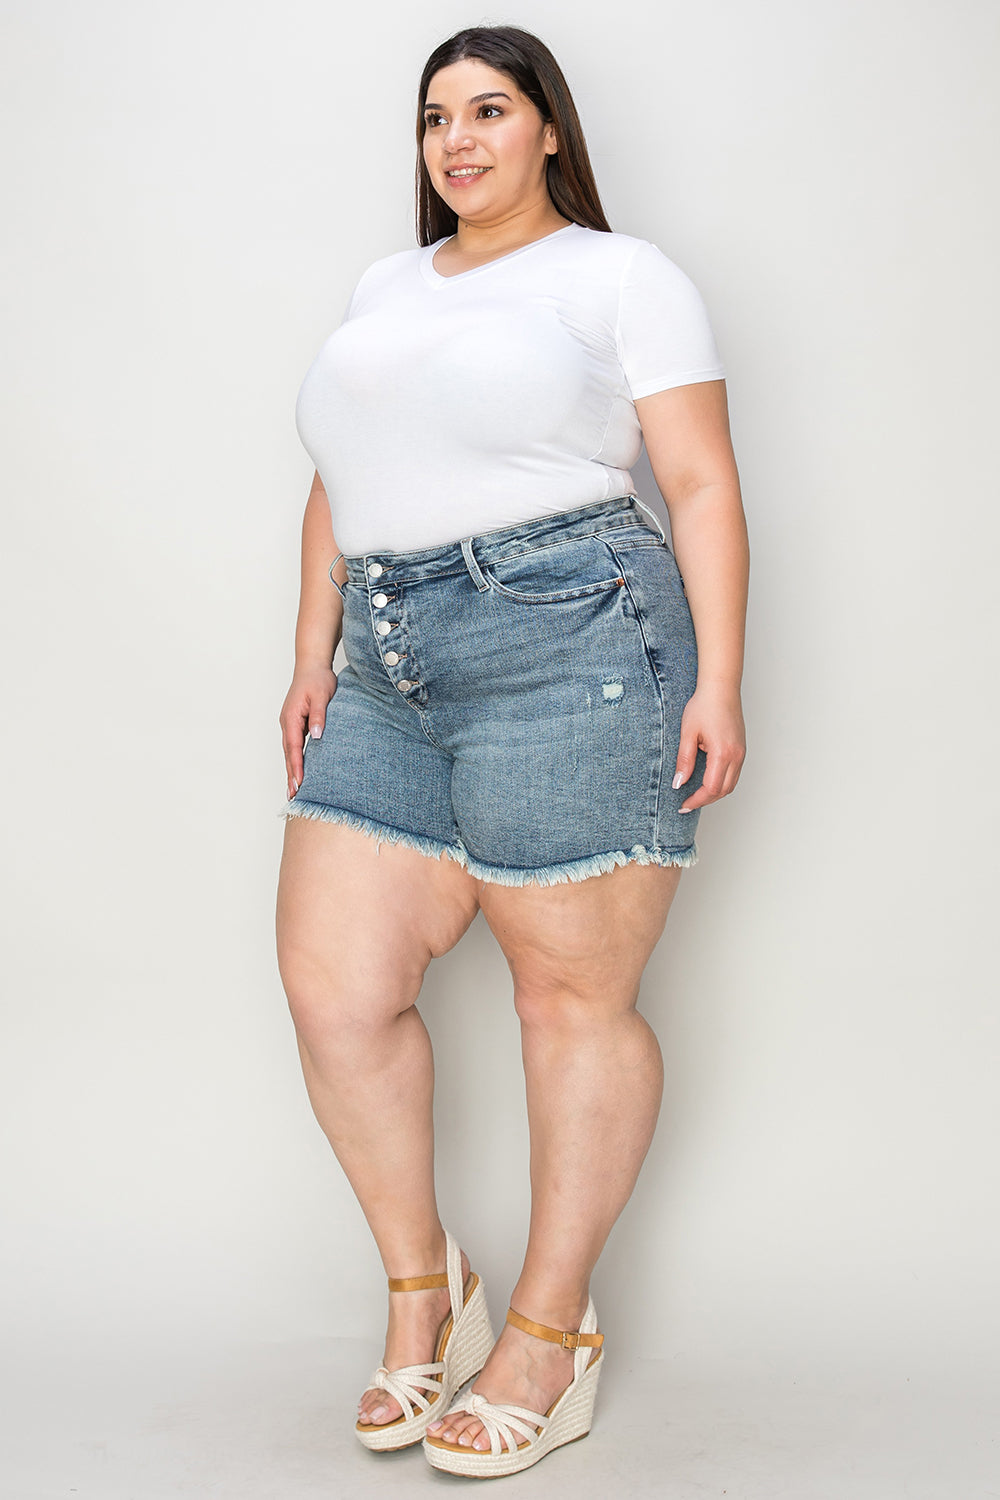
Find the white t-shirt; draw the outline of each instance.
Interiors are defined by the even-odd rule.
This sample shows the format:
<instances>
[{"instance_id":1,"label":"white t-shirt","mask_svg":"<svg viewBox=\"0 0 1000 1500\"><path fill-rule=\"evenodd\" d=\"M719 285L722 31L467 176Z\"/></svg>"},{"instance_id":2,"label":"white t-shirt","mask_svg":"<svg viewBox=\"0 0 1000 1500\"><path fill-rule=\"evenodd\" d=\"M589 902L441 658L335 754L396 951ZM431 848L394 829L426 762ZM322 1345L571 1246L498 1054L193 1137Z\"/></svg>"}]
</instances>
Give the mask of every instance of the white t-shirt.
<instances>
[{"instance_id":1,"label":"white t-shirt","mask_svg":"<svg viewBox=\"0 0 1000 1500\"><path fill-rule=\"evenodd\" d=\"M445 240L378 259L360 278L341 326L328 338L301 385L296 408L297 430L328 492L337 546L347 554L432 547L632 491L629 470L640 454L642 438L634 400L673 386L725 378L702 296L684 272L647 240L570 225L482 266L446 278L434 269L432 256Z\"/></svg>"}]
</instances>

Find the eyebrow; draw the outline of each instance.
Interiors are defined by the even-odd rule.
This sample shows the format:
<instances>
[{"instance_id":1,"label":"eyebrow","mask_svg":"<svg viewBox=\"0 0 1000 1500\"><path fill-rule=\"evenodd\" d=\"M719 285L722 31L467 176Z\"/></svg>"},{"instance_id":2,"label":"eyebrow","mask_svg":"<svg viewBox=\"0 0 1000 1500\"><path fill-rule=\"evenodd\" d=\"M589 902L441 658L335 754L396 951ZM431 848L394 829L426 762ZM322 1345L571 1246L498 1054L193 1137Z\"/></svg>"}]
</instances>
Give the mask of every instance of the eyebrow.
<instances>
[{"instance_id":1,"label":"eyebrow","mask_svg":"<svg viewBox=\"0 0 1000 1500\"><path fill-rule=\"evenodd\" d=\"M484 102L490 99L499 97L507 99L512 102L511 96L501 91L491 91L474 96L468 100L468 104L472 105ZM443 111L443 106L429 102L424 105L425 110L436 110Z\"/></svg>"}]
</instances>

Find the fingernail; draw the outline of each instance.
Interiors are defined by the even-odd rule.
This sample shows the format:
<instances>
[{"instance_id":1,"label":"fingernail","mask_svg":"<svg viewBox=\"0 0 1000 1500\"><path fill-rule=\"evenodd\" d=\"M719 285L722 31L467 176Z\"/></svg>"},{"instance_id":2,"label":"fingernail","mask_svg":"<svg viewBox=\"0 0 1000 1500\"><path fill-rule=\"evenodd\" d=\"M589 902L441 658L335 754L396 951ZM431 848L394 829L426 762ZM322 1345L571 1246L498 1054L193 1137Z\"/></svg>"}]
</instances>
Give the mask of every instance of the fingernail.
<instances>
[{"instance_id":1,"label":"fingernail","mask_svg":"<svg viewBox=\"0 0 1000 1500\"><path fill-rule=\"evenodd\" d=\"M694 811L696 809L690 808L680 808L679 811L682 814L686 814Z\"/></svg>"},{"instance_id":2,"label":"fingernail","mask_svg":"<svg viewBox=\"0 0 1000 1500\"><path fill-rule=\"evenodd\" d=\"M680 773L677 773L674 778L672 784L673 789L678 789L683 783L683 779Z\"/></svg>"},{"instance_id":3,"label":"fingernail","mask_svg":"<svg viewBox=\"0 0 1000 1500\"><path fill-rule=\"evenodd\" d=\"M312 738L317 739L321 737L322 733L322 726L317 723L312 725L310 732Z\"/></svg>"}]
</instances>

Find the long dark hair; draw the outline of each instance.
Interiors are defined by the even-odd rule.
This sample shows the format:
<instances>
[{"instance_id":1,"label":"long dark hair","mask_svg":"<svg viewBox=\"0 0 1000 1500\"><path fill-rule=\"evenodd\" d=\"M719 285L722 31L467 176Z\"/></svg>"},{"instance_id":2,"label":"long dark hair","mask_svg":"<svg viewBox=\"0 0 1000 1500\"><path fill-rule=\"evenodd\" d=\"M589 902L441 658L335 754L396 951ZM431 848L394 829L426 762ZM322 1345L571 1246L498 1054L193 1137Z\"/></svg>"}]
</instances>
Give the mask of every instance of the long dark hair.
<instances>
[{"instance_id":1,"label":"long dark hair","mask_svg":"<svg viewBox=\"0 0 1000 1500\"><path fill-rule=\"evenodd\" d=\"M566 218L585 227L611 233L600 199L578 114L563 73L550 50L535 35L510 25L472 27L459 31L436 48L427 61L419 83L417 119L416 218L418 244L425 246L456 232L457 213L444 202L431 183L423 159L422 145L426 127L424 112L431 79L438 70L463 59L477 59L509 77L538 110L544 122L555 124L558 151L547 157L547 190L556 209Z\"/></svg>"}]
</instances>

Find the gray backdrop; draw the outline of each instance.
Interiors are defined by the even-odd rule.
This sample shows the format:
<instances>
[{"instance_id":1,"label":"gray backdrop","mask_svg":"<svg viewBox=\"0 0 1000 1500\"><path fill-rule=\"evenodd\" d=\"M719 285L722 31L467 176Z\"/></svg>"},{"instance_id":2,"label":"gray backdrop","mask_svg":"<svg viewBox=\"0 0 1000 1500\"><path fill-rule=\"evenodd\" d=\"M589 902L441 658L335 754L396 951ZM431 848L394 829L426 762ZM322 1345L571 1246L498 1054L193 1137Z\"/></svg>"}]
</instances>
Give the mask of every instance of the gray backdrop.
<instances>
[{"instance_id":1,"label":"gray backdrop","mask_svg":"<svg viewBox=\"0 0 1000 1500\"><path fill-rule=\"evenodd\" d=\"M382 1337L385 1283L366 1225L308 1108L273 952L273 912L284 783L277 715L290 678L301 516L313 471L293 428L297 385L369 261L412 243L413 110L418 72L431 47L459 26L503 19L537 30L556 51L576 95L612 227L653 240L695 280L708 304L724 362L752 545L745 770L736 794L702 814L699 866L687 872L642 992L666 1056L666 1096L656 1144L594 1280L603 1325L620 1357L659 1356L705 1372L757 1361L770 1367L985 1372L997 1339L996 680L995 284L997 12L983 0L944 4L623 0L610 11L529 0L501 14L388 0L375 11L297 0L275 5L4 0L5 428L5 927L2 1088L5 1146L0 1290L10 1336L157 1350L159 1341ZM498 1322L524 1248L527 1162L519 1047L507 969L481 917L456 951L430 969L422 1009L438 1044L441 1209L485 1276Z\"/></svg>"}]
</instances>

